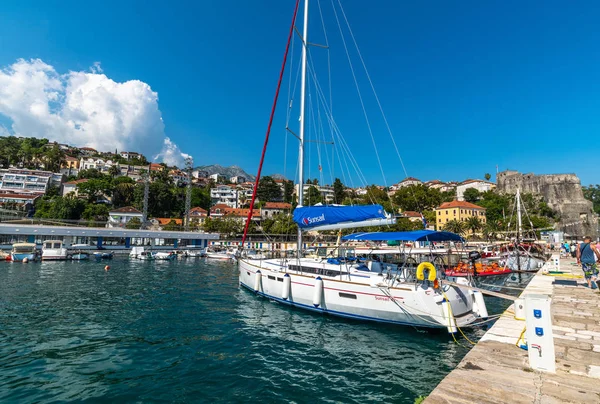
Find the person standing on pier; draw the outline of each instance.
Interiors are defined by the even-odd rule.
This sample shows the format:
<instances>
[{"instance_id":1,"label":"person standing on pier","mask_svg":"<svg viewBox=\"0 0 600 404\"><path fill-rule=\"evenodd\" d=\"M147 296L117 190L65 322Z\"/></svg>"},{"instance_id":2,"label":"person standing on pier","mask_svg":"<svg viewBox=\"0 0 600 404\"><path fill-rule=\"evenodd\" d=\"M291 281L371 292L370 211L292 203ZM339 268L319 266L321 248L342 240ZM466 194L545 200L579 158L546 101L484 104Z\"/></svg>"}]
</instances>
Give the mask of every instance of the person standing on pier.
<instances>
[{"instance_id":1,"label":"person standing on pier","mask_svg":"<svg viewBox=\"0 0 600 404\"><path fill-rule=\"evenodd\" d=\"M596 261L600 261L600 251L591 242L591 236L584 236L584 242L578 245L576 253L577 259L577 263L582 265L583 272L588 285L592 289L597 289L598 265L597 267Z\"/></svg>"}]
</instances>

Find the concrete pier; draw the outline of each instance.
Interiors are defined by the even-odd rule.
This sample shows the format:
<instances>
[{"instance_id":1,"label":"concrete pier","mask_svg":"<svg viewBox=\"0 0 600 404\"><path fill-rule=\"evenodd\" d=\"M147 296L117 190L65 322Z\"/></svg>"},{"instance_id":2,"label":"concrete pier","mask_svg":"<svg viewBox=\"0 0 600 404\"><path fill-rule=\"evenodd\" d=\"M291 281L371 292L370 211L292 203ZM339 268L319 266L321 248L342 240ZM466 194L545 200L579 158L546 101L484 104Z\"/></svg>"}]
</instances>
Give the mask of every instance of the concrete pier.
<instances>
[{"instance_id":1,"label":"concrete pier","mask_svg":"<svg viewBox=\"0 0 600 404\"><path fill-rule=\"evenodd\" d=\"M570 279L578 282L577 286L554 285L555 280L566 278L545 275L540 271L532 280L523 293L549 294L553 297L551 309L556 359L556 374L530 370L527 352L515 345L526 322L514 319L513 305L508 309L447 377L433 390L425 401L429 404L448 403L600 403L600 292L583 287L584 279ZM581 268L572 259L562 259L560 271L582 276Z\"/></svg>"}]
</instances>

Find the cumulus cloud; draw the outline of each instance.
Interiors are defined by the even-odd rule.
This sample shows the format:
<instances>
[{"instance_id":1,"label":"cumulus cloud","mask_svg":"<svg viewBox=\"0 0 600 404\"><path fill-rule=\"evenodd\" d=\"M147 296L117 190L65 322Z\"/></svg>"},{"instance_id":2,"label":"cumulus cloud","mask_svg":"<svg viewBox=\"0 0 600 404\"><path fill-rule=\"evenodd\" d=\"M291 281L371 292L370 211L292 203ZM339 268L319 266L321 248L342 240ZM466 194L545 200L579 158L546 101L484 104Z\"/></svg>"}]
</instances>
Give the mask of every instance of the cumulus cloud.
<instances>
[{"instance_id":1,"label":"cumulus cloud","mask_svg":"<svg viewBox=\"0 0 600 404\"><path fill-rule=\"evenodd\" d=\"M120 83L113 81L104 74L99 62L95 62L89 72L73 71L61 75L51 66L39 59L25 60L21 59L0 71L0 113L12 121L11 132L17 136L47 138L51 140L78 146L88 146L104 151L115 150L140 152L149 157L155 156L168 164L181 163L186 156L165 134L165 129L158 103L158 94L147 84L136 79Z\"/></svg>"},{"instance_id":2,"label":"cumulus cloud","mask_svg":"<svg viewBox=\"0 0 600 404\"><path fill-rule=\"evenodd\" d=\"M154 155L154 160L159 160L165 163L170 166L175 165L179 167L184 167L186 159L192 156L182 152L176 144L171 141L169 137L165 137L162 150L155 157Z\"/></svg>"}]
</instances>

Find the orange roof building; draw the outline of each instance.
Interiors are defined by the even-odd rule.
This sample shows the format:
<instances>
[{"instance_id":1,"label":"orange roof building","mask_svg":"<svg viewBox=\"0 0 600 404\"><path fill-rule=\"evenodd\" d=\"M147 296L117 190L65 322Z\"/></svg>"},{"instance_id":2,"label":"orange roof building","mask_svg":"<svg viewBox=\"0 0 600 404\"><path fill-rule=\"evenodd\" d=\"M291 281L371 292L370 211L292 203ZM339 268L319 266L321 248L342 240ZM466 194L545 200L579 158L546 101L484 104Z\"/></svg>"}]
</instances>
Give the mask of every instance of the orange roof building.
<instances>
[{"instance_id":1,"label":"orange roof building","mask_svg":"<svg viewBox=\"0 0 600 404\"><path fill-rule=\"evenodd\" d=\"M465 221L472 217L477 217L484 225L486 222L486 217L485 215L486 209L475 204L464 201L454 200L454 201L442 203L439 207L435 209L436 215L436 230L442 230L446 223L452 220Z\"/></svg>"}]
</instances>

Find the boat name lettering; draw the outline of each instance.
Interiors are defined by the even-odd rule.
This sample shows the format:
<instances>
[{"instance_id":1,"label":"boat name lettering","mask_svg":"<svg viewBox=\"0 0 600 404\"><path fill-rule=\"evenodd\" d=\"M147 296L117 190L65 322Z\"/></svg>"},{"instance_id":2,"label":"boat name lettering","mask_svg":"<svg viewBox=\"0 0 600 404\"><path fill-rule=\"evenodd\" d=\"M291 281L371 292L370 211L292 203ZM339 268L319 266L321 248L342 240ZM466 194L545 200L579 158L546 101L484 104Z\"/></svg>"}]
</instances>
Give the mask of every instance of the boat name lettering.
<instances>
[{"instance_id":1,"label":"boat name lettering","mask_svg":"<svg viewBox=\"0 0 600 404\"><path fill-rule=\"evenodd\" d=\"M377 300L384 301L388 301L391 299L388 297L375 296L376 301Z\"/></svg>"},{"instance_id":2,"label":"boat name lettering","mask_svg":"<svg viewBox=\"0 0 600 404\"><path fill-rule=\"evenodd\" d=\"M313 217L307 217L303 219L304 224L307 225L308 225L325 221L325 217L324 213L319 216Z\"/></svg>"}]
</instances>

